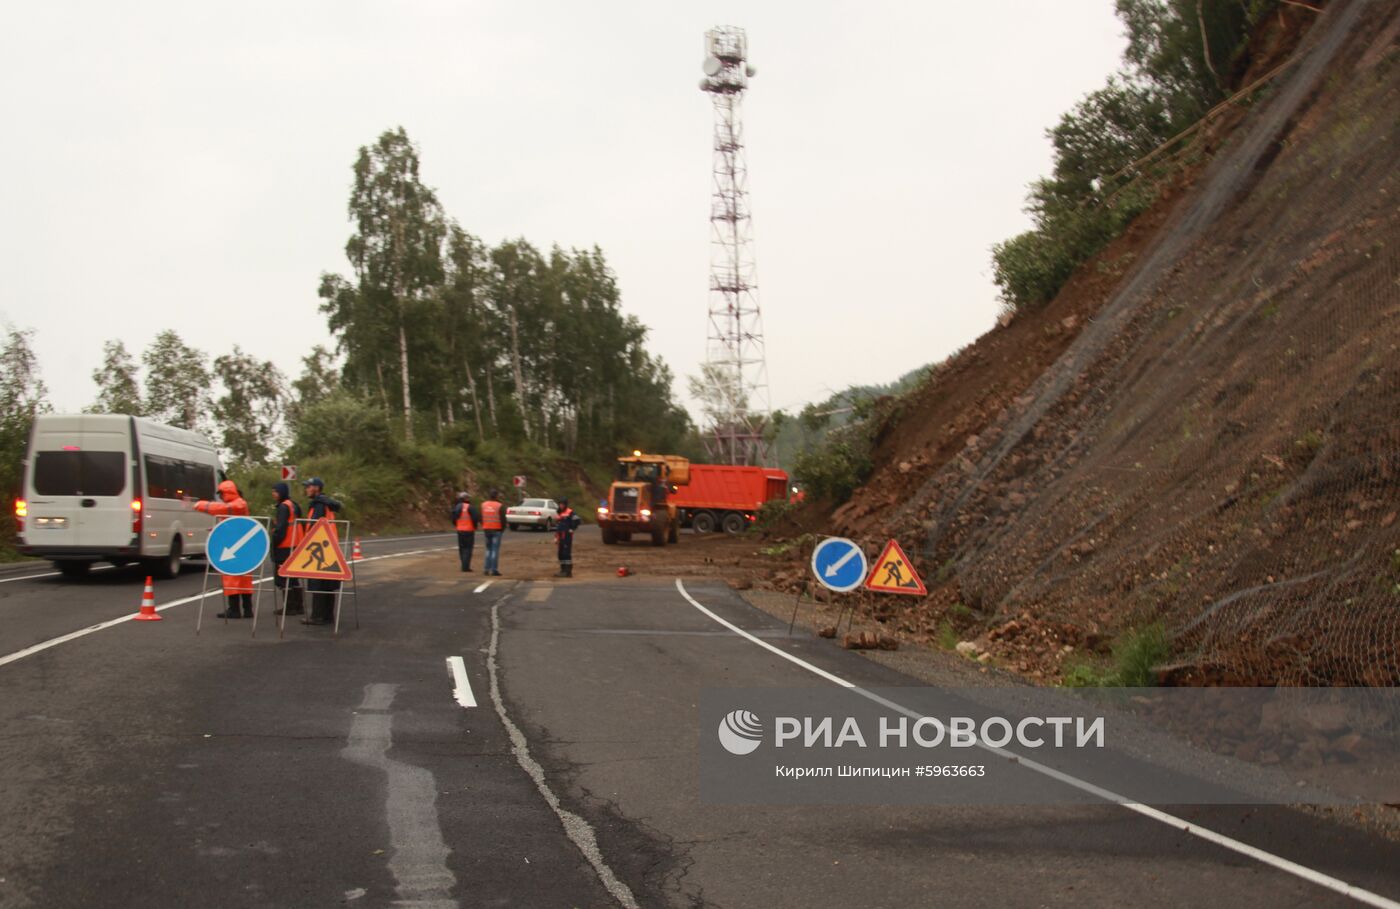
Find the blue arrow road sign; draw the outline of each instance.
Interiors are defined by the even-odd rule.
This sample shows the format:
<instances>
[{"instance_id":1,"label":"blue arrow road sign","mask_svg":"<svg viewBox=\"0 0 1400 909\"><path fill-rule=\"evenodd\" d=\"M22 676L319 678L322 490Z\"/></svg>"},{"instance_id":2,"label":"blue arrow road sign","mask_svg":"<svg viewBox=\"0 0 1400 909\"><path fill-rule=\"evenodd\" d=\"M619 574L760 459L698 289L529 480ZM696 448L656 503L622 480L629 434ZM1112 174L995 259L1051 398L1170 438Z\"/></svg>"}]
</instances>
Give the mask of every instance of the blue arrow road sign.
<instances>
[{"instance_id":1,"label":"blue arrow road sign","mask_svg":"<svg viewBox=\"0 0 1400 909\"><path fill-rule=\"evenodd\" d=\"M825 539L814 548L811 565L818 582L834 592L848 592L859 586L865 579L868 569L868 564L862 549L854 542L846 538L830 537Z\"/></svg>"},{"instance_id":2,"label":"blue arrow road sign","mask_svg":"<svg viewBox=\"0 0 1400 909\"><path fill-rule=\"evenodd\" d=\"M249 517L236 516L228 518L217 525L209 535L206 550L209 565L218 572L230 575L250 574L257 569L269 552L269 539L265 528L257 521Z\"/></svg>"}]
</instances>

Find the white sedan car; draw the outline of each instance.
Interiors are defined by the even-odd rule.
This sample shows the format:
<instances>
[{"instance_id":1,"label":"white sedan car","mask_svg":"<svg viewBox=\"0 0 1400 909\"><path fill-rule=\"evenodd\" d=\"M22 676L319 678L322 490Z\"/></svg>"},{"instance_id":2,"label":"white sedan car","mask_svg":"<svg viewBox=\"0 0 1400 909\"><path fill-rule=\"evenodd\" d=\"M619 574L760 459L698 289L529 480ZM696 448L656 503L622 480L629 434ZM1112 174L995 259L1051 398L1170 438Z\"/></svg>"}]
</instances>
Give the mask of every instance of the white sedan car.
<instances>
[{"instance_id":1,"label":"white sedan car","mask_svg":"<svg viewBox=\"0 0 1400 909\"><path fill-rule=\"evenodd\" d=\"M528 498L518 505L507 507L506 512L506 525L512 531L527 527L532 527L547 531L553 530L558 518L558 505L553 499Z\"/></svg>"}]
</instances>

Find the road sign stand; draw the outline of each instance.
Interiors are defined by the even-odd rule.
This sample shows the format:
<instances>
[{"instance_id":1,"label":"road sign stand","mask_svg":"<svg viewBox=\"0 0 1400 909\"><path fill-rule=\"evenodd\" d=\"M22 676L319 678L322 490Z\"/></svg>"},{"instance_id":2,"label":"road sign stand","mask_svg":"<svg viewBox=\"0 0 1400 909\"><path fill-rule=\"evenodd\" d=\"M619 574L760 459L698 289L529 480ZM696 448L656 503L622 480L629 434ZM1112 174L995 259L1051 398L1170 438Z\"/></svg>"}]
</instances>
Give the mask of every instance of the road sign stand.
<instances>
[{"instance_id":1,"label":"road sign stand","mask_svg":"<svg viewBox=\"0 0 1400 909\"><path fill-rule=\"evenodd\" d=\"M340 585L335 592L334 613L332 634L333 640L338 638L340 618L344 599L347 595L351 597L356 630L360 628L358 613L358 589L352 561L347 556L353 543L351 522L344 520L299 518L296 523L304 526L303 539L319 524L324 523L334 528L335 543L340 547L340 562L344 565L348 578L339 580ZM297 575L283 575L289 578L300 576L304 584L304 601L310 611L308 615L314 613L315 596L325 595L321 590L313 593L305 583L318 578L308 578ZM288 563L298 553L295 549L288 559ZM285 610L284 606L282 627L285 628ZM347 579L351 589L346 590Z\"/></svg>"},{"instance_id":2,"label":"road sign stand","mask_svg":"<svg viewBox=\"0 0 1400 909\"><path fill-rule=\"evenodd\" d=\"M808 587L808 583L805 579L799 588L794 603L794 607L789 627L788 635L792 636L796 618L798 613L802 597L807 591ZM816 602L814 597L814 603Z\"/></svg>"},{"instance_id":3,"label":"road sign stand","mask_svg":"<svg viewBox=\"0 0 1400 909\"><path fill-rule=\"evenodd\" d=\"M826 588L831 596L838 594L848 594L858 589L865 579L869 565L862 545L852 540L839 537L826 537L814 546L810 561L811 571L819 585ZM849 605L853 622L855 603L848 597L841 599L835 626L837 631ZM796 605L793 613L795 623Z\"/></svg>"},{"instance_id":4,"label":"road sign stand","mask_svg":"<svg viewBox=\"0 0 1400 909\"><path fill-rule=\"evenodd\" d=\"M253 584L253 592L251 634L255 638L259 608L261 588L266 578L267 559L265 557L259 564ZM212 569L208 548L208 538L206 536L205 569L196 622L196 635L200 635L202 628L202 618L205 601L210 591L208 582L211 574L219 574ZM270 524L270 518L266 516L248 516L251 520L259 522L265 534ZM241 517L243 516L216 515L215 527L232 517ZM224 625L228 625L230 621L228 617L230 608L226 602ZM222 588L222 578L219 586Z\"/></svg>"}]
</instances>

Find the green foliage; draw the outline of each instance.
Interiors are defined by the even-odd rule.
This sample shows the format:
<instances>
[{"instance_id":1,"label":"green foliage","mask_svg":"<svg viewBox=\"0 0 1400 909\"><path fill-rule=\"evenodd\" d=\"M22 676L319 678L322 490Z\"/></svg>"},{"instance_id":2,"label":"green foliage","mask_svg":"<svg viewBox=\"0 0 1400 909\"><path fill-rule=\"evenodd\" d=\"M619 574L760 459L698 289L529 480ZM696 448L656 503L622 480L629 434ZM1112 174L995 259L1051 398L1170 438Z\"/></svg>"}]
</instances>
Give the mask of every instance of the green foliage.
<instances>
[{"instance_id":1,"label":"green foliage","mask_svg":"<svg viewBox=\"0 0 1400 909\"><path fill-rule=\"evenodd\" d=\"M857 425L829 435L821 444L800 453L795 460L794 471L799 485L810 495L836 503L844 502L869 475L873 468L870 439L863 425Z\"/></svg>"},{"instance_id":2,"label":"green foliage","mask_svg":"<svg viewBox=\"0 0 1400 909\"><path fill-rule=\"evenodd\" d=\"M103 347L103 362L100 368L93 371L92 377L99 389L98 399L86 410L91 413L122 414L137 416L145 415L138 380L138 365L120 340L107 340Z\"/></svg>"},{"instance_id":3,"label":"green foliage","mask_svg":"<svg viewBox=\"0 0 1400 909\"><path fill-rule=\"evenodd\" d=\"M793 418L785 414L774 414L770 441L776 453L779 465L790 472L796 473L796 462L801 454L819 447L828 434L862 418L862 414L868 414L876 401L883 397L900 395L918 386L929 374L930 366L922 366L905 373L893 382L882 385L852 386L820 402L808 404Z\"/></svg>"},{"instance_id":4,"label":"green foliage","mask_svg":"<svg viewBox=\"0 0 1400 909\"><path fill-rule=\"evenodd\" d=\"M770 546L759 549L760 553L766 556L777 558L782 558L795 551L815 541L816 535L809 533L804 533L794 538L779 541Z\"/></svg>"},{"instance_id":5,"label":"green foliage","mask_svg":"<svg viewBox=\"0 0 1400 909\"><path fill-rule=\"evenodd\" d=\"M939 647L945 650L954 650L960 641L960 637L953 625L945 620L939 626L936 640Z\"/></svg>"},{"instance_id":6,"label":"green foliage","mask_svg":"<svg viewBox=\"0 0 1400 909\"><path fill-rule=\"evenodd\" d=\"M318 402L305 407L296 426L294 439L287 456L298 463L315 457L347 452L360 452L366 455L394 457L397 453L397 441L384 411L340 389Z\"/></svg>"},{"instance_id":7,"label":"green foliage","mask_svg":"<svg viewBox=\"0 0 1400 909\"><path fill-rule=\"evenodd\" d=\"M1158 184L1173 172L1169 156L1147 166L1131 166L1193 124L1225 96L1235 58L1247 42L1254 24L1275 4L1266 1L1246 5L1234 0L1117 0L1117 10L1129 36L1123 71L1076 104L1048 133L1056 156L1052 175L1032 185L1026 209L1035 222L1032 230L993 246L993 276L1006 306L1019 309L1037 306L1051 300L1081 263L1101 250L1158 197Z\"/></svg>"},{"instance_id":8,"label":"green foliage","mask_svg":"<svg viewBox=\"0 0 1400 909\"><path fill-rule=\"evenodd\" d=\"M226 392L214 404L215 417L222 430L222 442L234 464L258 465L268 463L282 433L286 394L285 379L271 362L258 360L244 353L235 345L231 354L220 356L214 362L214 371Z\"/></svg>"},{"instance_id":9,"label":"green foliage","mask_svg":"<svg viewBox=\"0 0 1400 909\"><path fill-rule=\"evenodd\" d=\"M755 523L753 528L760 531L770 531L778 528L787 517L798 507L787 499L765 502L759 509Z\"/></svg>"},{"instance_id":10,"label":"green foliage","mask_svg":"<svg viewBox=\"0 0 1400 909\"><path fill-rule=\"evenodd\" d=\"M670 370L648 351L646 326L622 312L616 279L599 249L542 252L522 238L489 247L449 219L419 176L417 150L401 129L383 134L375 146L361 149L349 210L357 229L346 248L353 275L322 275L321 302L344 358L343 379L348 391L389 411L407 440L424 434L461 441L458 424L469 425L477 441L498 438L514 444L533 444L587 460L610 458L621 447L674 451L690 430L689 418L672 396Z\"/></svg>"},{"instance_id":11,"label":"green foliage","mask_svg":"<svg viewBox=\"0 0 1400 909\"><path fill-rule=\"evenodd\" d=\"M1122 687L1151 687L1157 683L1154 668L1170 655L1170 644L1164 629L1160 624L1153 624L1128 633L1115 643L1112 650L1117 684Z\"/></svg>"},{"instance_id":12,"label":"green foliage","mask_svg":"<svg viewBox=\"0 0 1400 909\"><path fill-rule=\"evenodd\" d=\"M168 329L159 333L143 355L146 372L145 414L158 421L191 430L209 432L210 394L212 380L205 353L185 344L175 331Z\"/></svg>"},{"instance_id":13,"label":"green foliage","mask_svg":"<svg viewBox=\"0 0 1400 909\"><path fill-rule=\"evenodd\" d=\"M1299 438L1294 443L1295 447L1305 454L1310 455L1314 453L1321 448L1325 439L1323 434L1320 430L1314 429L1309 431Z\"/></svg>"},{"instance_id":14,"label":"green foliage","mask_svg":"<svg viewBox=\"0 0 1400 909\"><path fill-rule=\"evenodd\" d=\"M1113 645L1111 665L1102 669L1087 661L1072 663L1062 675L1062 686L1067 687L1151 687L1156 685L1155 668L1169 656L1171 651L1170 642L1162 625L1156 623L1127 632Z\"/></svg>"},{"instance_id":15,"label":"green foliage","mask_svg":"<svg viewBox=\"0 0 1400 909\"><path fill-rule=\"evenodd\" d=\"M47 389L40 376L37 358L32 349L32 331L6 327L4 344L0 348L0 487L6 497L5 506L19 494L22 484L22 463L26 453L30 432L36 415L49 409L45 400ZM10 560L18 557L11 543L15 537L13 509L0 507L0 559Z\"/></svg>"}]
</instances>

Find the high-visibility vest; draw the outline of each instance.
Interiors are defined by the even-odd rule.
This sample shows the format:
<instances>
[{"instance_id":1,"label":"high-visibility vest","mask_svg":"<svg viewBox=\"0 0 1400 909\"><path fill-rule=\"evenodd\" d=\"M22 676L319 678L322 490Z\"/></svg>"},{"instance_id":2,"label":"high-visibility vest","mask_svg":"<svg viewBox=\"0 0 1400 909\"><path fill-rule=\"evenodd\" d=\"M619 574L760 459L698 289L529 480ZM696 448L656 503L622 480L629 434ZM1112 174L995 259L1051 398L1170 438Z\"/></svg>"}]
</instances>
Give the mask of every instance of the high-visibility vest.
<instances>
[{"instance_id":1,"label":"high-visibility vest","mask_svg":"<svg viewBox=\"0 0 1400 909\"><path fill-rule=\"evenodd\" d=\"M469 502L463 502L461 505L461 511L459 516L455 523L455 527L458 532L474 532L476 528L471 516Z\"/></svg>"},{"instance_id":2,"label":"high-visibility vest","mask_svg":"<svg viewBox=\"0 0 1400 909\"><path fill-rule=\"evenodd\" d=\"M300 509L298 504L288 498L277 504L279 509L285 506L288 510L288 519L286 528L281 539L273 543L275 548L293 548L300 542L303 535L302 529L298 522L300 515Z\"/></svg>"},{"instance_id":3,"label":"high-visibility vest","mask_svg":"<svg viewBox=\"0 0 1400 909\"><path fill-rule=\"evenodd\" d=\"M503 504L495 500L489 500L482 503L482 529L489 531L498 531L503 529L502 514Z\"/></svg>"}]
</instances>

